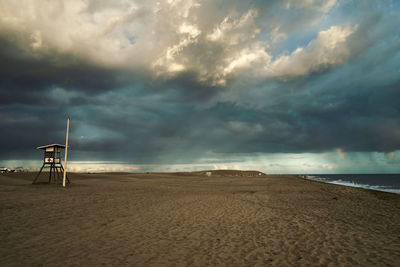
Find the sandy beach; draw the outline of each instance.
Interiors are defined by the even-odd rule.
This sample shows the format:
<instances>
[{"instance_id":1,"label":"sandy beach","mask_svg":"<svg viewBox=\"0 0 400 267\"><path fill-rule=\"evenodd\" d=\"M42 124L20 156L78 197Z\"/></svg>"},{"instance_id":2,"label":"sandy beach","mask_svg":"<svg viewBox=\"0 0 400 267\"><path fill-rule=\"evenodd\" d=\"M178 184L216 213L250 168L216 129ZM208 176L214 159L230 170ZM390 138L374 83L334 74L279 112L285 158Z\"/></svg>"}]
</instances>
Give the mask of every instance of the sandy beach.
<instances>
[{"instance_id":1,"label":"sandy beach","mask_svg":"<svg viewBox=\"0 0 400 267\"><path fill-rule=\"evenodd\" d=\"M16 173L0 174L0 266L7 266L187 266L269 266L400 266L400 195L321 183L292 176L262 175L250 176L256 173L220 172L208 177L202 173L181 173L171 174L159 173L141 174L119 173L97 174L70 174L71 184L66 190L56 185L31 185L35 173Z\"/></svg>"}]
</instances>

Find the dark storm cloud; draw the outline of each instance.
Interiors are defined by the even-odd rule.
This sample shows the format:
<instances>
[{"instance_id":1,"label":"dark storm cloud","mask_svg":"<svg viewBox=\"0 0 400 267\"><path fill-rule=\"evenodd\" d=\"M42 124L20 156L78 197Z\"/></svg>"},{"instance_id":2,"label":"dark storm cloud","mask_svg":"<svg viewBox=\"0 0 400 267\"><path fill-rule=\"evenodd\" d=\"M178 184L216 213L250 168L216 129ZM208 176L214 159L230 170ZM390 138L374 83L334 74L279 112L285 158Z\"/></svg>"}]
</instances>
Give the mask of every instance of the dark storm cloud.
<instances>
[{"instance_id":1,"label":"dark storm cloud","mask_svg":"<svg viewBox=\"0 0 400 267\"><path fill-rule=\"evenodd\" d=\"M151 11L132 21L123 20L139 10L150 10L151 4L128 12L131 2L110 5L90 0L79 15L85 35L71 34L70 39L78 40L66 48L49 37L39 22L32 31L22 32L0 29L0 112L2 123L0 134L0 159L26 156L30 158L38 155L33 148L48 143L63 143L65 136L65 115L71 116L71 154L75 159L118 160L141 163L191 162L210 153L290 153L339 151L388 152L400 149L400 82L399 78L400 46L396 13L385 6L375 9L354 4L345 6L354 10L351 14L337 1L320 1L318 5L310 5L311 1L271 1L266 4L262 1L204 3L200 7L189 1L180 5L163 3L152 11L159 16L151 20ZM70 31L75 25L66 25L64 31L59 33L60 38ZM131 45L126 38L134 38L136 43ZM105 33L110 25L114 27L112 31ZM215 5L220 5L223 9L215 9ZM105 19L95 21L100 16Z\"/></svg>"},{"instance_id":2,"label":"dark storm cloud","mask_svg":"<svg viewBox=\"0 0 400 267\"><path fill-rule=\"evenodd\" d=\"M55 50L44 54L33 55L28 53L7 32L0 36L0 115L2 127L0 135L1 159L17 157L22 153L26 156L37 155L33 148L48 143L62 143L65 135L65 123L64 119L67 115L70 108L74 106L89 105L95 101L95 96L125 83L122 74L104 67L94 65L68 54L59 53Z\"/></svg>"},{"instance_id":3,"label":"dark storm cloud","mask_svg":"<svg viewBox=\"0 0 400 267\"><path fill-rule=\"evenodd\" d=\"M192 73L187 72L178 75L172 79L165 80L160 87L169 90L175 91L176 100L179 100L185 102L201 102L209 100L219 92L223 88L220 86L215 86L200 82L198 80L197 74L192 72ZM187 89L190 88L190 90Z\"/></svg>"},{"instance_id":4,"label":"dark storm cloud","mask_svg":"<svg viewBox=\"0 0 400 267\"><path fill-rule=\"evenodd\" d=\"M58 138L64 134L64 121L60 121L56 116L51 116L59 111L55 109L38 108L19 105L15 106L7 107L0 107L0 113L2 128L0 132L0 145L1 149L0 158L3 159L17 158L21 157L26 158L30 158L36 154L34 149L38 146L48 143L58 143L63 140Z\"/></svg>"},{"instance_id":5,"label":"dark storm cloud","mask_svg":"<svg viewBox=\"0 0 400 267\"><path fill-rule=\"evenodd\" d=\"M20 103L33 105L37 104L42 105L46 104L51 105L51 101L48 97L49 90L55 87L59 87L71 91L78 91L89 95L112 89L122 84L123 77L113 70L93 65L67 54L53 53L49 53L45 55L26 55L24 50L8 40L6 36L0 36L0 71L0 86L2 90L0 92L0 103L5 104Z\"/></svg>"}]
</instances>

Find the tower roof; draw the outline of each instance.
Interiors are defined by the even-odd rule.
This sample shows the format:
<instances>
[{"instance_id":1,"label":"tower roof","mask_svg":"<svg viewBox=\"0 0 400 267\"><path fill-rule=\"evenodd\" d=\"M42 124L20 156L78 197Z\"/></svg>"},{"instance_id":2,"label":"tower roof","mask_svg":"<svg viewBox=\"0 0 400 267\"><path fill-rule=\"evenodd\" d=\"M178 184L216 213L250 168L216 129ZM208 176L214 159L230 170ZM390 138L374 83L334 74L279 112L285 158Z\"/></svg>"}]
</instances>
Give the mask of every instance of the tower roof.
<instances>
[{"instance_id":1,"label":"tower roof","mask_svg":"<svg viewBox=\"0 0 400 267\"><path fill-rule=\"evenodd\" d=\"M46 145L42 146L36 148L39 149L45 149L49 147L58 147L65 148L65 145L59 144L48 144L50 145Z\"/></svg>"}]
</instances>

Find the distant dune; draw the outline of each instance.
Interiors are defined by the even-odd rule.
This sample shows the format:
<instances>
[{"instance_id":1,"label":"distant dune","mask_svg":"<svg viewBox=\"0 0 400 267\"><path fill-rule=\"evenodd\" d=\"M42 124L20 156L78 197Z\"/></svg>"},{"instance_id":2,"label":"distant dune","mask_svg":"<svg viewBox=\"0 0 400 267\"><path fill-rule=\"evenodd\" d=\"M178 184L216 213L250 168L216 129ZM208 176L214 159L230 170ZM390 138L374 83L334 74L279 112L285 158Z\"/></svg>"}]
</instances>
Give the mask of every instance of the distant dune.
<instances>
[{"instance_id":1,"label":"distant dune","mask_svg":"<svg viewBox=\"0 0 400 267\"><path fill-rule=\"evenodd\" d=\"M205 175L209 174L209 176L239 176L248 177L265 175L267 174L257 171L252 171L232 170L204 170L206 171L186 172L179 172L173 173L174 175L181 176L190 176L201 175Z\"/></svg>"},{"instance_id":2,"label":"distant dune","mask_svg":"<svg viewBox=\"0 0 400 267\"><path fill-rule=\"evenodd\" d=\"M286 175L268 175L255 171L211 171L176 173L134 173L69 174L72 184L66 188L55 185L30 185L36 173L14 173L0 174L0 266L98 266L102 265L123 266L196 266L217 265L240 266L328 266L400 266L400 195L321 183Z\"/></svg>"}]
</instances>

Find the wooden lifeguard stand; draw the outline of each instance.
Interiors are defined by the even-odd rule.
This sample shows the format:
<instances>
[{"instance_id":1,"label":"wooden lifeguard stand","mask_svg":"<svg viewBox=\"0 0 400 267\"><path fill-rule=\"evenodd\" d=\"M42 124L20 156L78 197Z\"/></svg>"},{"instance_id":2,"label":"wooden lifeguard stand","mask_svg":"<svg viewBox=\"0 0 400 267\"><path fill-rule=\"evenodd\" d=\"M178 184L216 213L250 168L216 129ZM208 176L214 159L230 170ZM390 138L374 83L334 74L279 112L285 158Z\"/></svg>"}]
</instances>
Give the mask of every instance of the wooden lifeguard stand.
<instances>
[{"instance_id":1,"label":"wooden lifeguard stand","mask_svg":"<svg viewBox=\"0 0 400 267\"><path fill-rule=\"evenodd\" d=\"M64 173L64 169L61 163L61 150L65 148L65 145L57 144L51 144L49 145L48 145L37 147L37 149L43 149L44 151L44 161L42 166L39 172L35 178L33 182L33 184L35 184L41 173L44 167L48 167L50 168L49 173L48 183L51 183L52 178L55 183L56 181L56 177L60 182L62 179L62 177ZM70 184L70 182L67 176L66 177L68 184Z\"/></svg>"}]
</instances>

